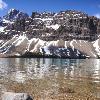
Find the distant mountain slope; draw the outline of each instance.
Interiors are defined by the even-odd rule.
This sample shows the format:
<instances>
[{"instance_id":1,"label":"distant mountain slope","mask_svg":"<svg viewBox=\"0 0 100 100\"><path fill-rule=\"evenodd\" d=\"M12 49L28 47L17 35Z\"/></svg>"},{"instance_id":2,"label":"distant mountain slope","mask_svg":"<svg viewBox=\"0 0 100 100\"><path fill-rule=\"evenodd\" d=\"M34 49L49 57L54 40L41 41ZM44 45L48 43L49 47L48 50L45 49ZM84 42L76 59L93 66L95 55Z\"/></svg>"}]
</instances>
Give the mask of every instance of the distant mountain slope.
<instances>
[{"instance_id":1,"label":"distant mountain slope","mask_svg":"<svg viewBox=\"0 0 100 100\"><path fill-rule=\"evenodd\" d=\"M19 56L28 57L54 57L71 58L98 58L100 55L100 39L97 40L93 42L89 42L84 40L77 40L65 41L61 39L60 40L50 41L44 41L38 38L33 38L29 40L26 35L21 35L19 36L17 35L15 36L11 39L9 41L1 40L0 43L0 57L10 57L17 56L21 57Z\"/></svg>"},{"instance_id":2,"label":"distant mountain slope","mask_svg":"<svg viewBox=\"0 0 100 100\"><path fill-rule=\"evenodd\" d=\"M32 12L32 15L30 16L26 13L21 12L18 10L14 9L10 9L6 15L1 18L0 16L0 57L9 57L16 56L31 57L29 56L36 57L54 57L73 58L88 58L86 57L96 58L100 57L100 48L99 50L100 44L100 38L99 40L100 34L100 19L97 18L93 16L88 16L87 14L77 11L71 10L61 11L57 13L43 12L44 13Z\"/></svg>"}]
</instances>

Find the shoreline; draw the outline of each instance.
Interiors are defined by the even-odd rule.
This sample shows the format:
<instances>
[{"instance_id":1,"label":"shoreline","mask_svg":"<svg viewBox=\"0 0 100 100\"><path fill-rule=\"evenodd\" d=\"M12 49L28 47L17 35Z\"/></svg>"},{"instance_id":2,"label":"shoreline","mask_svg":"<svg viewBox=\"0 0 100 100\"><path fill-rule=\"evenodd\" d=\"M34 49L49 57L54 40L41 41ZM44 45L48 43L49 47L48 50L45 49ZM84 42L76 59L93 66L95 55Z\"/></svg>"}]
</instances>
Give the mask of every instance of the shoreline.
<instances>
[{"instance_id":1,"label":"shoreline","mask_svg":"<svg viewBox=\"0 0 100 100\"><path fill-rule=\"evenodd\" d=\"M86 56L82 57L62 57L50 55L26 55L18 56L14 55L16 56L12 56L0 57L1 58L49 58L62 59L91 59L88 57L84 57ZM97 59L97 58L96 57L96 59Z\"/></svg>"}]
</instances>

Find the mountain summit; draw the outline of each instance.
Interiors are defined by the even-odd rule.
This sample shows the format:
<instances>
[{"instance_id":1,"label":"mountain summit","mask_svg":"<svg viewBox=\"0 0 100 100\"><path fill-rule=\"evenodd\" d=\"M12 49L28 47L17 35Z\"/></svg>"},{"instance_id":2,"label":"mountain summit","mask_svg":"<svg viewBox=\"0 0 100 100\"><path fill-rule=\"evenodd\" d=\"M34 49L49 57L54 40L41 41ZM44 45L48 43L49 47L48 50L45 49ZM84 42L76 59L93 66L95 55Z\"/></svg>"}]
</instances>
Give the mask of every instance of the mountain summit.
<instances>
[{"instance_id":1,"label":"mountain summit","mask_svg":"<svg viewBox=\"0 0 100 100\"><path fill-rule=\"evenodd\" d=\"M19 19L23 19L28 17L28 14L21 12L18 10L14 9L10 9L7 14L8 15L3 16L4 19L12 21L13 20Z\"/></svg>"}]
</instances>

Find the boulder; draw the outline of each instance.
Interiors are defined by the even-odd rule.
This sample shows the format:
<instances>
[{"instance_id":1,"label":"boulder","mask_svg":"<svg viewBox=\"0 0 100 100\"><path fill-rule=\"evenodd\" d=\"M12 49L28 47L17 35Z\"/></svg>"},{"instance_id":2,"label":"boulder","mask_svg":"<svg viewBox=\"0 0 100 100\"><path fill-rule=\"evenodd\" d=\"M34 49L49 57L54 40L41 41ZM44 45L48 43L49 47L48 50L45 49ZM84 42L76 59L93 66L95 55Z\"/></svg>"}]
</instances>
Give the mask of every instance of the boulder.
<instances>
[{"instance_id":1,"label":"boulder","mask_svg":"<svg viewBox=\"0 0 100 100\"><path fill-rule=\"evenodd\" d=\"M2 99L3 100L34 100L26 93L17 93L9 92L5 92L4 94L3 92Z\"/></svg>"}]
</instances>

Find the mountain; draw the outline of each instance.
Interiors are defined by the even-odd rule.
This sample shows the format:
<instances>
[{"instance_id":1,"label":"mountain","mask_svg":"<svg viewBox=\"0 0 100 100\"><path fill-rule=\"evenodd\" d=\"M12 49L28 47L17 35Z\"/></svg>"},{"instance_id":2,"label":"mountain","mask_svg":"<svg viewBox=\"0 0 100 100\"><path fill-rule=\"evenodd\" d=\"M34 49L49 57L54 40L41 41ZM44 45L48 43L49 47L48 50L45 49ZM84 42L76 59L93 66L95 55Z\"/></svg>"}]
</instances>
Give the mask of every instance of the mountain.
<instances>
[{"instance_id":1,"label":"mountain","mask_svg":"<svg viewBox=\"0 0 100 100\"><path fill-rule=\"evenodd\" d=\"M93 16L87 16L89 15L82 12L73 10L71 10L61 11L57 13L47 12L41 12L43 13L36 12L32 12L32 15L30 16L27 14L15 9L10 9L6 15L1 18L0 19L0 55L1 57L16 56L21 56L25 57L26 55L29 56L38 56L40 57L44 56L49 57L78 58L82 58L91 57L96 58L100 56L99 49L100 21L100 19L97 18Z\"/></svg>"},{"instance_id":2,"label":"mountain","mask_svg":"<svg viewBox=\"0 0 100 100\"><path fill-rule=\"evenodd\" d=\"M4 37L11 38L12 38L13 34L20 34L24 32L28 37L29 38L38 38L38 37L42 39L43 40L55 40L63 38L65 40L79 39L84 40L88 40L92 41L96 40L100 32L100 19L97 18L93 16L89 16L86 14L78 11L72 10L61 11L57 13L46 12L40 13L36 12L32 12L32 15L30 16L28 16L28 14L21 12L18 10L14 9L10 9L7 14L2 19L3 21L1 26L6 27L5 29L4 27L4 32L0 32L1 34L5 34L6 31L6 36L3 37L6 38ZM12 37L11 35L12 33Z\"/></svg>"}]
</instances>

